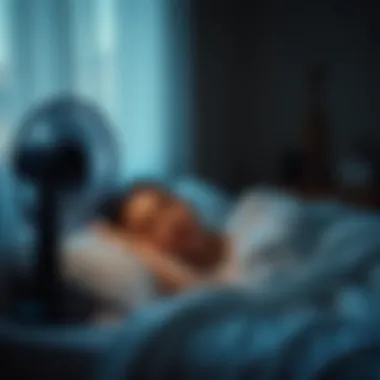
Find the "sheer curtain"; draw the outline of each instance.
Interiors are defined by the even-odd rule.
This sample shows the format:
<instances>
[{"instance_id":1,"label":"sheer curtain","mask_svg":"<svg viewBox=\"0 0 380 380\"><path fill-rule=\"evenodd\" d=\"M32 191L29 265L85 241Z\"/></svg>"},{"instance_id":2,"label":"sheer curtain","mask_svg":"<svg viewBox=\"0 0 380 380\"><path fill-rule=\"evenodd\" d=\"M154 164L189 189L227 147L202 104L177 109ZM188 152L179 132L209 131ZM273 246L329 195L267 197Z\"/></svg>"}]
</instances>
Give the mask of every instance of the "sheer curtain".
<instances>
[{"instance_id":1,"label":"sheer curtain","mask_svg":"<svg viewBox=\"0 0 380 380\"><path fill-rule=\"evenodd\" d=\"M191 104L190 77L191 73L188 22L188 0L0 0L0 82L2 109L1 117L0 150L3 158L23 113L31 106L60 93L74 93L91 101L107 114L121 153L122 170L120 180L124 181L131 178L151 176L163 179L169 179L179 174L189 174L191 170ZM9 207L3 207L3 221L10 218Z\"/></svg>"}]
</instances>

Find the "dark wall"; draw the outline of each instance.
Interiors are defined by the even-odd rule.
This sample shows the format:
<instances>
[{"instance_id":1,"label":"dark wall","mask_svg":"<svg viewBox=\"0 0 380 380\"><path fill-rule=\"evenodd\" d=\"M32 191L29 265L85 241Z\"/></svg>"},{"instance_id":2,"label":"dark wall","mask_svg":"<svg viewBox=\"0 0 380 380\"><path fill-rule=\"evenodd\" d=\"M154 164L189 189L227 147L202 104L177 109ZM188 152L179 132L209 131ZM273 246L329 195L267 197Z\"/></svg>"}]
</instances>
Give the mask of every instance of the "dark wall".
<instances>
[{"instance_id":1,"label":"dark wall","mask_svg":"<svg viewBox=\"0 0 380 380\"><path fill-rule=\"evenodd\" d=\"M377 6L365 1L342 1L267 0L262 2L195 0L193 4L193 34L195 73L195 83L197 168L199 174L231 189L238 189L259 180L276 180L282 154L286 149L301 146L306 108L305 78L309 67L315 62L324 62L329 72L328 95L328 121L332 138L333 156L336 162L348 152L352 140L363 134L369 136L371 140L380 141L380 110L378 106L380 83L380 41L377 20L380 15Z\"/></svg>"},{"instance_id":2,"label":"dark wall","mask_svg":"<svg viewBox=\"0 0 380 380\"><path fill-rule=\"evenodd\" d=\"M246 46L252 46L251 19L252 14L243 7L239 7L237 3L221 1L217 2L199 0L194 2L194 14L193 25L195 49L195 92L196 124L197 170L203 176L214 180L222 185L232 188L244 181L246 176L252 177L251 168L244 165L243 156L235 153L242 150L242 133L250 140L254 140L254 129L250 118L251 106L250 84L251 78L246 74L251 72L253 55L251 49Z\"/></svg>"}]
</instances>

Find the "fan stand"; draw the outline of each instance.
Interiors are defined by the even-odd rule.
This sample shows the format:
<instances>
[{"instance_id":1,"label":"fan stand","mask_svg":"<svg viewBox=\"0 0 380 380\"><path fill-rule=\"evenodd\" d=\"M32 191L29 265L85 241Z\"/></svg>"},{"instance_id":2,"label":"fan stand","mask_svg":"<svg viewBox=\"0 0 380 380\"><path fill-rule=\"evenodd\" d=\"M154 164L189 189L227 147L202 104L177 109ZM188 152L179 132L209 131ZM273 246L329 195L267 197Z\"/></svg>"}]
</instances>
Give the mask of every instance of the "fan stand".
<instances>
[{"instance_id":1,"label":"fan stand","mask_svg":"<svg viewBox=\"0 0 380 380\"><path fill-rule=\"evenodd\" d=\"M35 248L37 260L33 279L32 294L29 298L25 293L17 303L21 306L29 305L33 311L30 316L21 313L20 317L22 322L44 324L65 322L65 311L63 287L60 277L60 256L59 252L60 234L60 201L65 192L83 182L86 175L86 164L81 147L63 141L61 145L49 147L45 149L36 147L20 152L18 163L18 170L21 175L30 181L37 188L38 196L38 218L36 222L37 234L37 239Z\"/></svg>"},{"instance_id":2,"label":"fan stand","mask_svg":"<svg viewBox=\"0 0 380 380\"><path fill-rule=\"evenodd\" d=\"M63 281L62 283L59 270L60 264L60 258L59 245L60 241L59 224L59 211L60 189L56 186L50 183L40 183L37 190L38 194L38 218L36 221L36 228L37 232L36 241L33 247L36 258L31 282L25 285L14 294L13 304L10 317L18 323L25 324L46 325L63 323L66 315L65 311Z\"/></svg>"},{"instance_id":3,"label":"fan stand","mask_svg":"<svg viewBox=\"0 0 380 380\"><path fill-rule=\"evenodd\" d=\"M45 183L41 183L39 190L39 209L37 226L38 234L36 246L37 248L37 262L35 283L36 285L36 298L39 302L40 306L40 311L39 315L42 323L57 323L64 317L63 292L59 272L60 257L59 252L59 189L53 184Z\"/></svg>"}]
</instances>

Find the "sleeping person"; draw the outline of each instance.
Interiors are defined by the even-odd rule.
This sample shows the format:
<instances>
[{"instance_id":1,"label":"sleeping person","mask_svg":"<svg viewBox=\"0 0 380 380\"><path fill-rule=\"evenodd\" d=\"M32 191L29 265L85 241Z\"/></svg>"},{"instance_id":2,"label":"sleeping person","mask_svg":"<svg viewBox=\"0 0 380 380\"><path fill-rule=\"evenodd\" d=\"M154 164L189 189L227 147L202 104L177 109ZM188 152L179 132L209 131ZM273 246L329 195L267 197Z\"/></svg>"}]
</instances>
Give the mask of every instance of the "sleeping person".
<instances>
[{"instance_id":1,"label":"sleeping person","mask_svg":"<svg viewBox=\"0 0 380 380\"><path fill-rule=\"evenodd\" d=\"M230 267L227 241L223 236L212 232L205 228L190 206L183 200L175 196L168 191L154 184L147 184L134 187L123 199L117 234L124 237L133 245L135 253L156 279L157 285L157 291L161 294L170 294L185 290L192 287L225 280L226 270Z\"/></svg>"},{"instance_id":2,"label":"sleeping person","mask_svg":"<svg viewBox=\"0 0 380 380\"><path fill-rule=\"evenodd\" d=\"M125 196L122 203L122 220L118 222L120 231L135 247L134 251L154 276L157 282L157 288L163 294L171 294L196 287L214 284L244 285L261 290L266 283L299 269L302 255L307 259L307 254L303 255L303 251L312 251L319 231L324 228L324 223L319 222L320 217L304 218L306 207L302 201L293 196L269 189L257 189L247 192L237 200L231 214L226 218L228 222L225 227L216 232L206 228L203 222L185 200L154 184L137 186ZM308 246L303 248L303 240L307 240Z\"/></svg>"},{"instance_id":3,"label":"sleeping person","mask_svg":"<svg viewBox=\"0 0 380 380\"><path fill-rule=\"evenodd\" d=\"M67 241L63 258L62 274L65 280L98 300L99 309L95 317L96 321L118 319L129 311L147 303L161 296L170 295L198 287L227 283L233 279L226 239L205 229L187 204L164 189L156 185L142 184L131 189L114 205L115 209L112 218L100 220Z\"/></svg>"}]
</instances>

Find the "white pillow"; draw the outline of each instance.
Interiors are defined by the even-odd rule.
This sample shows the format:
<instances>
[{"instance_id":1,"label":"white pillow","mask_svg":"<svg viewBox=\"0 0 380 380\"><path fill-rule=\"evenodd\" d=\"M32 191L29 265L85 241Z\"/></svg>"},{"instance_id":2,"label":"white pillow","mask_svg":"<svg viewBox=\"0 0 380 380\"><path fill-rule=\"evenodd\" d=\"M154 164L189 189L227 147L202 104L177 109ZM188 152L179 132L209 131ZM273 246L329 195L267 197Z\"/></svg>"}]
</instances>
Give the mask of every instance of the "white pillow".
<instances>
[{"instance_id":1,"label":"white pillow","mask_svg":"<svg viewBox=\"0 0 380 380\"><path fill-rule=\"evenodd\" d=\"M70 238L65 245L63 257L62 275L67 282L94 297L104 304L112 306L112 313L116 310L120 313L120 318L128 311L145 304L153 298L154 289L151 277L149 273L135 255L126 251L123 245L119 245L114 241L108 241L103 237L91 231L85 231Z\"/></svg>"},{"instance_id":2,"label":"white pillow","mask_svg":"<svg viewBox=\"0 0 380 380\"><path fill-rule=\"evenodd\" d=\"M273 247L286 242L293 233L298 224L300 214L302 210L302 204L298 199L290 195L274 190L261 189L257 190L252 190L243 195L237 203L233 211L229 217L225 229L228 236L233 240L235 248L241 260L252 258L252 254L257 257Z\"/></svg>"}]
</instances>

